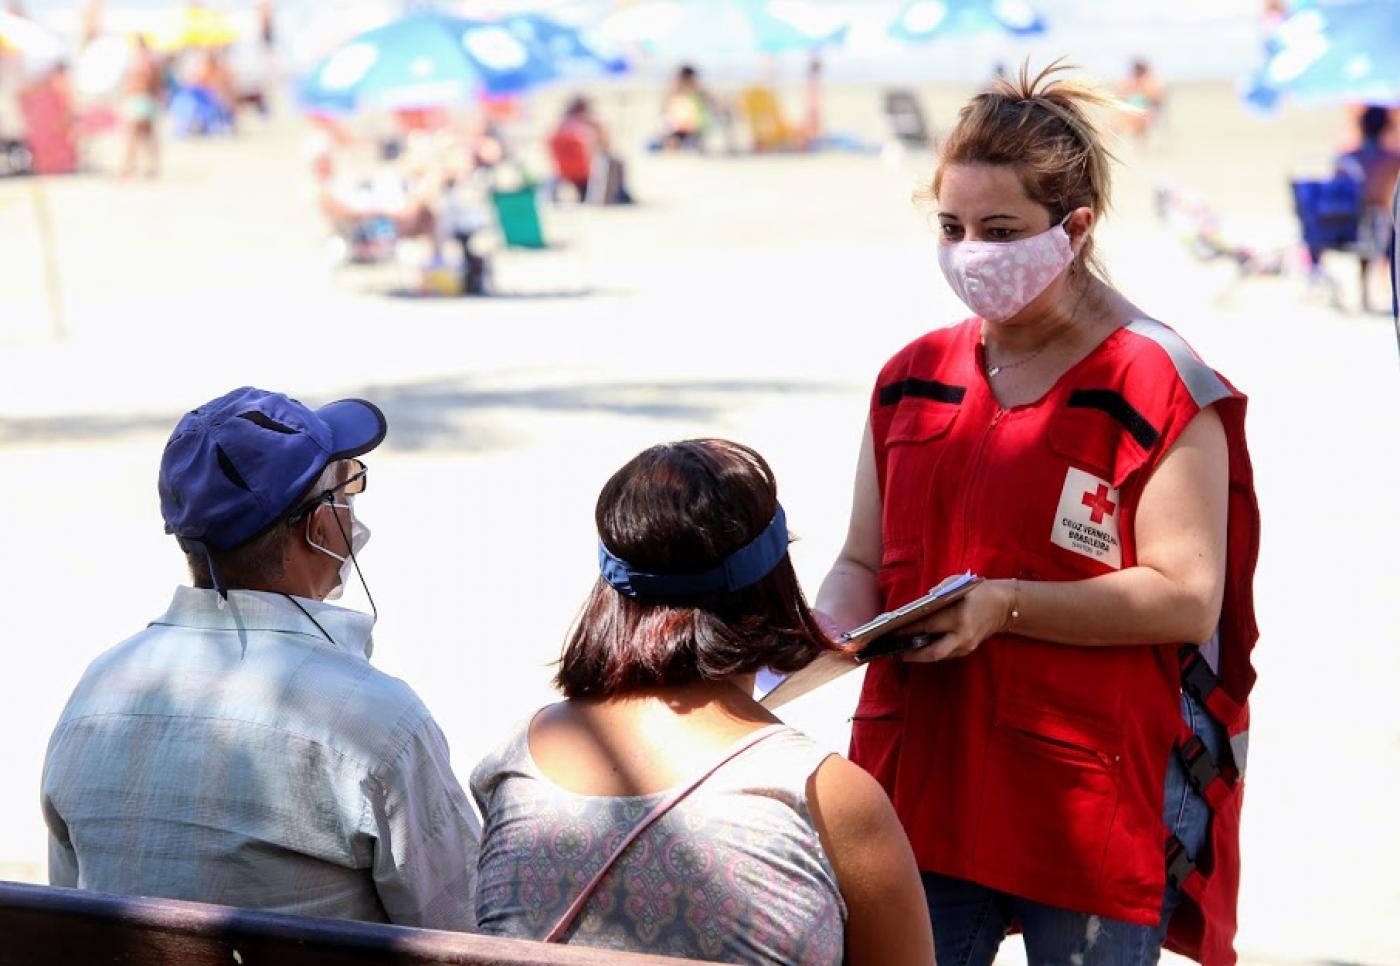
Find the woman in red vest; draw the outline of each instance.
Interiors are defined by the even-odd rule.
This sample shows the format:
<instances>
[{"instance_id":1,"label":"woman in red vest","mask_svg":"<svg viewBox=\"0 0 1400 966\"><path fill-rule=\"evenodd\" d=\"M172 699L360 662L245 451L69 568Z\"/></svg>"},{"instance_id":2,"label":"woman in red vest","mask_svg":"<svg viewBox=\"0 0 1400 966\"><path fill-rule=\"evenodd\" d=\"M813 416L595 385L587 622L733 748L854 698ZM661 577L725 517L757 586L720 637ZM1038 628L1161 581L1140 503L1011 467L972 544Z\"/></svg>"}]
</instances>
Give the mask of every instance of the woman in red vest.
<instances>
[{"instance_id":1,"label":"woman in red vest","mask_svg":"<svg viewBox=\"0 0 1400 966\"><path fill-rule=\"evenodd\" d=\"M1093 230L1108 206L1110 159L1089 112L1109 104L1090 89L1054 78L1054 67L973 97L946 141L927 193L936 206L942 274L975 315L922 336L891 358L878 377L860 454L849 537L816 600L832 628L853 626L919 595L946 575L969 570L988 578L966 598L919 627L926 646L870 666L853 723L851 758L871 771L890 793L923 873L940 963L990 963L1009 929L1020 925L1032 963L1153 963L1164 943L1207 964L1233 962L1240 812L1254 628L1251 586L1258 544L1258 516L1244 434L1245 399L1170 330L1109 285L1094 251Z\"/></svg>"}]
</instances>

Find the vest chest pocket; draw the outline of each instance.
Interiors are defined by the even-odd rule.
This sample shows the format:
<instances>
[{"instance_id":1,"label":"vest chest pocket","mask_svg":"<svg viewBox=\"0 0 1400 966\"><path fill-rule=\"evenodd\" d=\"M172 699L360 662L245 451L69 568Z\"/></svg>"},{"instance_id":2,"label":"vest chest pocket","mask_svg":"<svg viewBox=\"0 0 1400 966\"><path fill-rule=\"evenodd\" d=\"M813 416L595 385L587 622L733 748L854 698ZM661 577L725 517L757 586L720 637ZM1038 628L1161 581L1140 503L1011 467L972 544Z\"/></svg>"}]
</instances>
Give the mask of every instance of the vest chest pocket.
<instances>
[{"instance_id":1,"label":"vest chest pocket","mask_svg":"<svg viewBox=\"0 0 1400 966\"><path fill-rule=\"evenodd\" d=\"M889 446L916 444L933 440L946 435L959 411L958 407L942 403L928 403L914 402L899 406L892 419L886 441Z\"/></svg>"},{"instance_id":2,"label":"vest chest pocket","mask_svg":"<svg viewBox=\"0 0 1400 966\"><path fill-rule=\"evenodd\" d=\"M1117 412L1118 404L1127 407L1121 396L1105 391L1081 391L1071 394L1069 405L1055 414L1049 425L1048 439L1051 449L1074 466L1094 474L1114 486L1120 485L1146 461L1149 451L1139 440L1156 439L1156 432L1129 406L1127 415ZM1125 421L1137 429L1136 436Z\"/></svg>"},{"instance_id":3,"label":"vest chest pocket","mask_svg":"<svg viewBox=\"0 0 1400 966\"><path fill-rule=\"evenodd\" d=\"M1068 410L1055 414L1050 426L1048 436L1050 448L1059 456L1068 460L1071 465L1086 471L1111 483L1114 473L1121 430L1110 418L1098 413Z\"/></svg>"},{"instance_id":4,"label":"vest chest pocket","mask_svg":"<svg viewBox=\"0 0 1400 966\"><path fill-rule=\"evenodd\" d=\"M916 542L921 539L931 508L934 476L944 454L944 443L959 413L958 407L940 403L919 402L900 405L893 417L885 437L886 453L886 472L882 490L883 512L883 533L886 545Z\"/></svg>"}]
</instances>

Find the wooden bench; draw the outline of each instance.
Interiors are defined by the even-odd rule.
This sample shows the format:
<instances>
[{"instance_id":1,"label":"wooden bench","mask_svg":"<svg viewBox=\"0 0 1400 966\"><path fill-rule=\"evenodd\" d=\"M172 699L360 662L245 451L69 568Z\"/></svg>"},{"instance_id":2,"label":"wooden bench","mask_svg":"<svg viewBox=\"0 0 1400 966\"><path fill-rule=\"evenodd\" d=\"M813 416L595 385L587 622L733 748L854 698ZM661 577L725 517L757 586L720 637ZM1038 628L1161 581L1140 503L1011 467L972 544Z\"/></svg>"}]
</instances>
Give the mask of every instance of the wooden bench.
<instances>
[{"instance_id":1,"label":"wooden bench","mask_svg":"<svg viewBox=\"0 0 1400 966\"><path fill-rule=\"evenodd\" d=\"M123 896L0 881L0 966L260 966L339 966L353 964L392 964L396 966L564 964L568 966L673 966L687 961L611 951L340 920L310 918L191 902Z\"/></svg>"}]
</instances>

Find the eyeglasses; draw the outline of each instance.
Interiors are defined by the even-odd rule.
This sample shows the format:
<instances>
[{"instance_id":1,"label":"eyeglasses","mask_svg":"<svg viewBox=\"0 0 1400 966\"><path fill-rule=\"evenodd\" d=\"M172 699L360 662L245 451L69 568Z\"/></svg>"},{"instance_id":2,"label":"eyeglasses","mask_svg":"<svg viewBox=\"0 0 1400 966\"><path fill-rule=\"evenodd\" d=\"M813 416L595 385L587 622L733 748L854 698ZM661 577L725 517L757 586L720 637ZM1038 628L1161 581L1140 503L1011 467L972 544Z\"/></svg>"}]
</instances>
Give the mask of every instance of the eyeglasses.
<instances>
[{"instance_id":1,"label":"eyeglasses","mask_svg":"<svg viewBox=\"0 0 1400 966\"><path fill-rule=\"evenodd\" d=\"M334 503L337 492L350 496L364 492L367 487L367 466L359 459L351 458L343 461L349 465L349 473L343 481L321 492L288 515L287 522L291 525L309 514L322 503Z\"/></svg>"}]
</instances>

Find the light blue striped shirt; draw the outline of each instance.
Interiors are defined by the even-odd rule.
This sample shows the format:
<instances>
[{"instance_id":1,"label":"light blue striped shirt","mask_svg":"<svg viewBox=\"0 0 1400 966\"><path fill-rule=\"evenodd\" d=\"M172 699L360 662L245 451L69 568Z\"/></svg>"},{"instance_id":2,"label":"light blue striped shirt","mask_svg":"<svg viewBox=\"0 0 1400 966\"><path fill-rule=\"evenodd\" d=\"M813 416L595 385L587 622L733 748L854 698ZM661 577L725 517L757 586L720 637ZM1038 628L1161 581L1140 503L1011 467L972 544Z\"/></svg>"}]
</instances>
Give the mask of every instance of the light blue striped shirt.
<instances>
[{"instance_id":1,"label":"light blue striped shirt","mask_svg":"<svg viewBox=\"0 0 1400 966\"><path fill-rule=\"evenodd\" d=\"M283 594L232 590L222 607L215 591L179 587L165 616L95 660L81 679L50 740L42 781L42 804L50 835L50 882L108 892L193 900L300 914L463 930L475 928L474 891L480 825L450 767L448 743L412 689L370 665L372 619L355 611L297 597L315 623Z\"/></svg>"}]
</instances>

